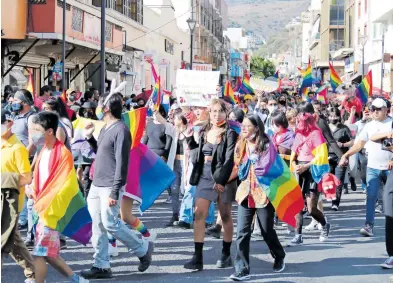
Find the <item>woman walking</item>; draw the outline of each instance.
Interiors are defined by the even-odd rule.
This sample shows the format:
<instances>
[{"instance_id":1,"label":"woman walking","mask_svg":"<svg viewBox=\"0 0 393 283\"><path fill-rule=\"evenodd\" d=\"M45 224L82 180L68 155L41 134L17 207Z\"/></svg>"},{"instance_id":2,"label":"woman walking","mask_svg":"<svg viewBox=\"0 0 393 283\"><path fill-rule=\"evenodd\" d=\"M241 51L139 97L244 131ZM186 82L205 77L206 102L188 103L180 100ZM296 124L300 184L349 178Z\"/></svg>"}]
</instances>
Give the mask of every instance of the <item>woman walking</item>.
<instances>
[{"instance_id":1,"label":"woman walking","mask_svg":"<svg viewBox=\"0 0 393 283\"><path fill-rule=\"evenodd\" d=\"M238 213L237 236L236 243L237 249L235 261L235 273L230 276L231 280L242 281L250 278L250 264L249 260L250 250L251 224L255 215L257 215L256 219L260 224L262 236L267 244L274 259L273 272L282 272L285 268L284 257L285 259L285 252L274 229L274 220L275 210L264 191L258 182L256 172L263 172L264 168L263 162L259 162L262 156L270 156L270 151L275 151L274 145L269 143L269 139L265 133L264 125L258 115L251 114L246 116L242 124L241 133L241 138L236 145L235 154L235 163L234 174L237 173L241 182L236 194L236 200L238 204Z\"/></svg>"},{"instance_id":2,"label":"woman walking","mask_svg":"<svg viewBox=\"0 0 393 283\"><path fill-rule=\"evenodd\" d=\"M232 243L233 233L233 225L231 211L231 207L236 189L236 181L229 180L231 175L234 163L233 156L237 135L229 126L227 122L227 114L225 102L216 99L211 102L208 123L203 127L199 133L198 144L193 136L186 137L190 150L197 150L195 163L191 174L190 185L197 185L196 192L194 231L195 250L192 259L185 264L183 268L194 270L203 270L203 250L205 231L205 220L208 214L211 202L217 201L223 225L224 230L222 254L220 259L217 263L217 267L223 268L232 266L232 260L230 254L230 248Z\"/></svg>"}]
</instances>

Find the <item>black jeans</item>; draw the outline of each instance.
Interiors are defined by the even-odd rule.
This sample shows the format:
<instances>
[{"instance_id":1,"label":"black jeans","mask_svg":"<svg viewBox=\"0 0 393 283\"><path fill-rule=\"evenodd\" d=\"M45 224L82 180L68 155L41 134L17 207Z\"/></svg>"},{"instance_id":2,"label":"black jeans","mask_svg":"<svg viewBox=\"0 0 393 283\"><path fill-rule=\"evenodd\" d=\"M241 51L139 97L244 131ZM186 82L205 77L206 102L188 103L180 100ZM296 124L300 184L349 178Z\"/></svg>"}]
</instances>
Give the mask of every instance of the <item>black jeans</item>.
<instances>
[{"instance_id":1,"label":"black jeans","mask_svg":"<svg viewBox=\"0 0 393 283\"><path fill-rule=\"evenodd\" d=\"M83 167L82 165L83 171L83 183L84 181L83 188L83 194L85 199L87 199L89 191L90 191L90 186L91 188L92 181L90 178L90 173L91 165L84 165Z\"/></svg>"},{"instance_id":2,"label":"black jeans","mask_svg":"<svg viewBox=\"0 0 393 283\"><path fill-rule=\"evenodd\" d=\"M384 187L384 192L383 199L385 211L385 237L387 253L388 253L389 257L393 257L393 170L391 170L388 176L388 178Z\"/></svg>"},{"instance_id":3,"label":"black jeans","mask_svg":"<svg viewBox=\"0 0 393 283\"><path fill-rule=\"evenodd\" d=\"M260 225L262 235L271 252L273 258L285 258L285 252L274 229L274 218L275 210L270 202L265 208L248 208L247 198L242 204L238 206L237 237L236 242L237 250L235 260L235 269L237 273L243 271L249 274L250 270L249 258L250 252L251 227L255 212L258 217L256 218Z\"/></svg>"},{"instance_id":4,"label":"black jeans","mask_svg":"<svg viewBox=\"0 0 393 283\"><path fill-rule=\"evenodd\" d=\"M338 163L334 161L331 161L329 165L330 165L330 173L334 174L340 181L341 183L336 189L336 200L334 200L332 201L332 205L336 205L339 206L340 204L342 193L343 188L346 174L347 170L347 166L343 167L338 166Z\"/></svg>"}]
</instances>

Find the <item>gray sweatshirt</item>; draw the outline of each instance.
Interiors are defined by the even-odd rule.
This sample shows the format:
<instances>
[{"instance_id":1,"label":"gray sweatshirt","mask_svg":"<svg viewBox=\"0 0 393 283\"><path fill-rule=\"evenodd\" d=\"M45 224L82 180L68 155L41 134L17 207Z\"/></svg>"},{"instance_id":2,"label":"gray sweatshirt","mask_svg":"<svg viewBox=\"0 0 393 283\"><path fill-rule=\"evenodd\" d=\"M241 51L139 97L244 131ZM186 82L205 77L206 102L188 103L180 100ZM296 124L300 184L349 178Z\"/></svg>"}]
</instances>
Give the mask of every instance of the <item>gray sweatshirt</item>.
<instances>
[{"instance_id":1,"label":"gray sweatshirt","mask_svg":"<svg viewBox=\"0 0 393 283\"><path fill-rule=\"evenodd\" d=\"M97 187L111 187L112 189L110 196L113 199L118 200L119 196L119 190L126 184L127 178L129 157L131 145L131 136L130 131L124 123L119 121L108 127L104 127L99 134L98 141L96 141L94 137L88 140L93 149L96 153L96 156L94 168L93 185Z\"/></svg>"}]
</instances>

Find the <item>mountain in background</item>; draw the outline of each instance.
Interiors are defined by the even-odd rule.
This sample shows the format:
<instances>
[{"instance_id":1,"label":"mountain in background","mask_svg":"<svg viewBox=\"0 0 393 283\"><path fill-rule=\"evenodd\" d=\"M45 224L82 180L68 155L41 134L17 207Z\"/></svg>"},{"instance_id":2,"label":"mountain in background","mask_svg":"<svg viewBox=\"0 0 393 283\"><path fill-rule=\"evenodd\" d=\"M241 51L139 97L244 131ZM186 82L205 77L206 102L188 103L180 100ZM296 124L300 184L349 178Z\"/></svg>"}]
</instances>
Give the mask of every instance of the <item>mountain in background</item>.
<instances>
[{"instance_id":1,"label":"mountain in background","mask_svg":"<svg viewBox=\"0 0 393 283\"><path fill-rule=\"evenodd\" d=\"M228 17L229 27L238 27L242 26L246 31L251 31L258 37L264 39L269 43L280 34L284 32L285 26L294 18L300 16L301 12L306 11L310 4L311 0L226 0L228 7Z\"/></svg>"}]
</instances>

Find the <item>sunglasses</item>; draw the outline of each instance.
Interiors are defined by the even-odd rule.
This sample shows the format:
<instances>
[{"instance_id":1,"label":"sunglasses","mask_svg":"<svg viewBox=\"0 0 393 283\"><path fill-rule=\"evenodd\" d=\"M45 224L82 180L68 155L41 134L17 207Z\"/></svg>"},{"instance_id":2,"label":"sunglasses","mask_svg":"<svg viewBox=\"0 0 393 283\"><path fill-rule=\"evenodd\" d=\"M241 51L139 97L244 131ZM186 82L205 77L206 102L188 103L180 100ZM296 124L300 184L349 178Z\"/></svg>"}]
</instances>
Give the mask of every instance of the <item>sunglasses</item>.
<instances>
[{"instance_id":1,"label":"sunglasses","mask_svg":"<svg viewBox=\"0 0 393 283\"><path fill-rule=\"evenodd\" d=\"M370 111L372 112L381 111L383 110L383 108L371 107Z\"/></svg>"}]
</instances>

